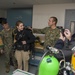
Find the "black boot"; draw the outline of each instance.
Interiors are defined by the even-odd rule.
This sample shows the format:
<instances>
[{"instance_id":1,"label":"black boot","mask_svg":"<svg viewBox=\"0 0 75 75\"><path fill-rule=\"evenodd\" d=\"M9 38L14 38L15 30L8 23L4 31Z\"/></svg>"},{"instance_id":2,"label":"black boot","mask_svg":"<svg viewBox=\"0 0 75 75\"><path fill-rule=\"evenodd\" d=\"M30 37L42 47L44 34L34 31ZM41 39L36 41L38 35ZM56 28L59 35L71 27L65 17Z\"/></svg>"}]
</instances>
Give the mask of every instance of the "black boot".
<instances>
[{"instance_id":1,"label":"black boot","mask_svg":"<svg viewBox=\"0 0 75 75\"><path fill-rule=\"evenodd\" d=\"M9 73L10 69L10 64L8 63L7 62L5 66L6 68L6 73Z\"/></svg>"}]
</instances>

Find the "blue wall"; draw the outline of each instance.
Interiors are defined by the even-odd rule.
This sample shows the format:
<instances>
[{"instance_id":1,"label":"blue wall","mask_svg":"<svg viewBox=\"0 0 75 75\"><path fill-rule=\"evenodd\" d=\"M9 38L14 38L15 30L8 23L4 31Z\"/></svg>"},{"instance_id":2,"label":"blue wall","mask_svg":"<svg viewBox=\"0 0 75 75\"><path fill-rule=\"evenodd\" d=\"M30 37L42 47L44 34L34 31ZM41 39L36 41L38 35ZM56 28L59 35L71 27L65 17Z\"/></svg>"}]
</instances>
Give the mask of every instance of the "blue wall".
<instances>
[{"instance_id":1,"label":"blue wall","mask_svg":"<svg viewBox=\"0 0 75 75\"><path fill-rule=\"evenodd\" d=\"M15 25L16 21L21 20L24 24L26 26L32 26L32 10L33 12L32 8L28 8L30 9L11 9L7 11L7 20L9 24L11 27L15 27Z\"/></svg>"}]
</instances>

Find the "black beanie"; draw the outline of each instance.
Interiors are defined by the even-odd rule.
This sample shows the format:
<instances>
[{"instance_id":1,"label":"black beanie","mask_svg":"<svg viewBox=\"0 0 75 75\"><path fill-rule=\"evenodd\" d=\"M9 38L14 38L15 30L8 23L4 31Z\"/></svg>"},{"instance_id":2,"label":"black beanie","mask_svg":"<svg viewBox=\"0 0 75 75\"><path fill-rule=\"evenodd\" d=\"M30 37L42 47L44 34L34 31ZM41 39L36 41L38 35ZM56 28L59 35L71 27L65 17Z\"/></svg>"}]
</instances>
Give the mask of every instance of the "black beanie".
<instances>
[{"instance_id":1,"label":"black beanie","mask_svg":"<svg viewBox=\"0 0 75 75\"><path fill-rule=\"evenodd\" d=\"M2 18L1 16L0 20L0 24L2 24L2 25L7 23L7 19L6 18Z\"/></svg>"}]
</instances>

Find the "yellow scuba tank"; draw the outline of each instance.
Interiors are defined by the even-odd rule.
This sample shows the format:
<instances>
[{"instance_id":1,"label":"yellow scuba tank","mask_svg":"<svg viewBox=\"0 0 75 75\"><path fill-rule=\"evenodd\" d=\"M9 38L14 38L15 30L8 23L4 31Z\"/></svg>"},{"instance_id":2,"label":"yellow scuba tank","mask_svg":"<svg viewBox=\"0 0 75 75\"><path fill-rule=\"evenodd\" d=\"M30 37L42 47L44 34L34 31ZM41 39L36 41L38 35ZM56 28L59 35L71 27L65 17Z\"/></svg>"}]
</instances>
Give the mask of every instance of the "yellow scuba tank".
<instances>
[{"instance_id":1,"label":"yellow scuba tank","mask_svg":"<svg viewBox=\"0 0 75 75\"><path fill-rule=\"evenodd\" d=\"M73 70L75 70L75 52L72 56L71 63Z\"/></svg>"}]
</instances>

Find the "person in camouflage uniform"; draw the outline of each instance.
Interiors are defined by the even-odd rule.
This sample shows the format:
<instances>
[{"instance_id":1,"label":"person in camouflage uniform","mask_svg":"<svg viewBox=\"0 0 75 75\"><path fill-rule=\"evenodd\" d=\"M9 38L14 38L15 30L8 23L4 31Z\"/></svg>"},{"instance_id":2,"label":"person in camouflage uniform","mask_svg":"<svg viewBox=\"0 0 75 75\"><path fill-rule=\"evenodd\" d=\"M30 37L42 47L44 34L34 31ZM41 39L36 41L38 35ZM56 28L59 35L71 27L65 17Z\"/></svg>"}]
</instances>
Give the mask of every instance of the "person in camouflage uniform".
<instances>
[{"instance_id":1,"label":"person in camouflage uniform","mask_svg":"<svg viewBox=\"0 0 75 75\"><path fill-rule=\"evenodd\" d=\"M57 18L55 17L51 17L50 16L49 21L48 23L49 27L45 27L44 29L33 29L33 33L40 33L45 34L45 37L44 48L46 48L46 46L50 46L54 47L54 46L56 42L59 38L60 34L60 30L56 27L57 22Z\"/></svg>"},{"instance_id":2,"label":"person in camouflage uniform","mask_svg":"<svg viewBox=\"0 0 75 75\"><path fill-rule=\"evenodd\" d=\"M6 72L9 72L10 70L10 59L11 57L13 62L15 69L17 65L16 66L16 61L13 50L11 49L13 49L12 46L14 42L13 39L12 32L13 34L13 29L10 28L6 20L7 19L3 19L1 25L2 23L3 28L4 29L0 32L4 46L3 49L6 59L5 60Z\"/></svg>"}]
</instances>

